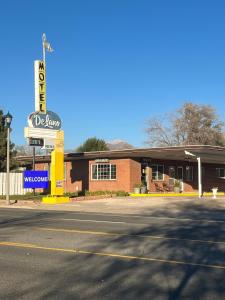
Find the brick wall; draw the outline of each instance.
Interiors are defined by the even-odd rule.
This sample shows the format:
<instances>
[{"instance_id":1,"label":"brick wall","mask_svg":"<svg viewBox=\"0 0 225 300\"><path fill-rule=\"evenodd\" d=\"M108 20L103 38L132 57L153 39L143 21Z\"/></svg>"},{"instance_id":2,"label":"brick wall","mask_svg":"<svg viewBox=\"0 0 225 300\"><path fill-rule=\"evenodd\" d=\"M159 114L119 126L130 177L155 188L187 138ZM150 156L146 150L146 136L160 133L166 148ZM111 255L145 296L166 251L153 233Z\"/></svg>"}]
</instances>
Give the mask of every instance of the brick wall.
<instances>
[{"instance_id":1,"label":"brick wall","mask_svg":"<svg viewBox=\"0 0 225 300\"><path fill-rule=\"evenodd\" d=\"M131 174L130 164L131 160L129 159L118 159L116 160L110 160L109 162L112 164L116 164L116 179L114 180L92 180L91 177L91 165L96 163L95 162L94 160L89 161L89 190L92 191L105 190L116 191L121 190L129 192L131 184L130 183Z\"/></svg>"},{"instance_id":2,"label":"brick wall","mask_svg":"<svg viewBox=\"0 0 225 300\"><path fill-rule=\"evenodd\" d=\"M64 185L65 191L66 192L72 192L89 190L89 180L88 182L89 174L89 165L88 160L77 160L70 162L66 162L66 180Z\"/></svg>"},{"instance_id":3,"label":"brick wall","mask_svg":"<svg viewBox=\"0 0 225 300\"><path fill-rule=\"evenodd\" d=\"M106 190L115 191L121 190L129 192L133 191L134 184L141 182L141 167L140 163L134 160L128 159L118 159L114 160L109 160L109 163L116 165L116 180L91 180L91 165L96 164L95 160L77 160L70 162L66 162L66 171L65 169L66 179L64 185L65 192L72 192L89 190L90 191ZM36 165L36 170L43 170L48 168L48 164L41 163ZM39 189L39 192L43 191Z\"/></svg>"},{"instance_id":4,"label":"brick wall","mask_svg":"<svg viewBox=\"0 0 225 300\"><path fill-rule=\"evenodd\" d=\"M116 180L91 180L91 165L95 164L95 160L77 160L70 162L66 162L66 179L64 184L65 192L85 191L86 190L92 191L103 190L107 190L114 191L121 190L129 192L132 192L135 185L141 182L141 164L138 160L126 158L128 159L111 159L108 161L112 164L116 164L116 169L117 175ZM152 181L152 171L150 165L149 174L149 182L150 192L163 191L167 191L169 184L169 167L174 166L177 174L177 169L179 166L183 166L184 184L184 191L189 192L198 190L198 173L197 162L179 161L174 161L152 160L151 164L164 164L164 181ZM225 179L216 177L216 168L220 167L224 169L224 165L202 164L204 170L202 178L203 191L210 191L214 187L218 187L220 191L225 191ZM186 166L193 166L193 181L188 182L185 176L185 170ZM36 165L36 170L48 170L48 163L40 163ZM41 192L41 189L36 189L37 192Z\"/></svg>"},{"instance_id":5,"label":"brick wall","mask_svg":"<svg viewBox=\"0 0 225 300\"><path fill-rule=\"evenodd\" d=\"M174 165L176 172L177 177L177 167L183 167L183 173L184 191L187 192L198 191L198 169L197 162L170 161L154 160L151 164L164 164L164 181L154 181L151 177L149 183L151 192L162 191L166 191L169 187L169 167ZM225 191L225 180L222 178L216 178L216 168L220 167L224 169L224 165L210 164L204 164L203 162L202 167L203 167L202 182L203 191L210 191L214 187L218 187L220 191ZM193 180L189 181L187 180L185 172L186 166L193 166Z\"/></svg>"},{"instance_id":6,"label":"brick wall","mask_svg":"<svg viewBox=\"0 0 225 300\"><path fill-rule=\"evenodd\" d=\"M216 172L216 168L225 168L225 166L223 165L219 165L205 164L207 165L202 165L204 166L203 171L202 181L203 185L203 190L206 191L212 191L210 190L214 187L218 187L219 191L225 191L225 179L221 178L218 178Z\"/></svg>"},{"instance_id":7,"label":"brick wall","mask_svg":"<svg viewBox=\"0 0 225 300\"><path fill-rule=\"evenodd\" d=\"M153 180L151 175L149 179L150 180L149 184L150 188L150 192L163 192L171 191L173 187L169 185L169 168L173 166L175 169L175 178L177 178L178 168L179 167L183 167L183 173L184 191L186 192L190 192L196 190L197 190L198 187L197 174L195 174L197 171L197 163L192 163L180 161L172 161L156 160L152 160L151 164L162 165L164 166L164 176L163 180ZM185 176L185 172L186 166L192 166L193 168L193 180L191 181L187 181ZM152 175L151 166L150 168L150 172Z\"/></svg>"},{"instance_id":8,"label":"brick wall","mask_svg":"<svg viewBox=\"0 0 225 300\"><path fill-rule=\"evenodd\" d=\"M130 160L130 183L129 192L133 192L134 188L136 184L140 184L141 182L141 163L135 160Z\"/></svg>"}]
</instances>

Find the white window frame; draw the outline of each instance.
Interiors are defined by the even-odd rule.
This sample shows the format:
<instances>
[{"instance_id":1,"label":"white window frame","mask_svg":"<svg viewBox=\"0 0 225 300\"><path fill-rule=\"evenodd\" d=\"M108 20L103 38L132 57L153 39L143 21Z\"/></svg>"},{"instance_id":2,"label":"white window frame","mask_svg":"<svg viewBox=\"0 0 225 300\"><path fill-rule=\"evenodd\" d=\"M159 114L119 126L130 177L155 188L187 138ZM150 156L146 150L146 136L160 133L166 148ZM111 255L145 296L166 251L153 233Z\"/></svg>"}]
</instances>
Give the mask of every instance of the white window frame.
<instances>
[{"instance_id":1,"label":"white window frame","mask_svg":"<svg viewBox=\"0 0 225 300\"><path fill-rule=\"evenodd\" d=\"M116 164L102 163L93 163L95 164L91 164L91 180L94 181L113 181L117 180L117 170ZM97 168L97 179L93 178L93 168L94 166L99 166L100 165L107 165L107 166L109 165L110 166L109 173L110 177L109 175L110 178L106 179L105 178L101 179L98 178L98 167ZM112 166L115 166L116 174L115 173L116 177L116 178L111 178L112 172Z\"/></svg>"},{"instance_id":2,"label":"white window frame","mask_svg":"<svg viewBox=\"0 0 225 300\"><path fill-rule=\"evenodd\" d=\"M157 172L156 170L157 177L156 175L157 179L153 179L153 175L152 178L152 180L155 181L164 181L164 166L163 164L154 164L151 166L152 168L156 166L157 168ZM163 174L162 172L163 178L161 179L159 179L158 176L158 171L159 173L158 169L160 165L161 166L163 167Z\"/></svg>"},{"instance_id":3,"label":"white window frame","mask_svg":"<svg viewBox=\"0 0 225 300\"><path fill-rule=\"evenodd\" d=\"M225 169L223 168L216 168L216 177L219 178L224 178L225 176ZM220 170L223 170L224 176L220 176Z\"/></svg>"}]
</instances>

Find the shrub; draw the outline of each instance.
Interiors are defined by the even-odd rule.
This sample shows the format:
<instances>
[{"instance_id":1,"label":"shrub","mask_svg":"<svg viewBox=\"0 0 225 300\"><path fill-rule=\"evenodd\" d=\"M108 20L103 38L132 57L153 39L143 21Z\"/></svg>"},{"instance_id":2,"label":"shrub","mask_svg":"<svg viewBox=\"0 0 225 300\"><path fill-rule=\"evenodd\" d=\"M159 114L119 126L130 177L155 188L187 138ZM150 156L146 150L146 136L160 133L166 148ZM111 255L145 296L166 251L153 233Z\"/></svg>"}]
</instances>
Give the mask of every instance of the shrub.
<instances>
[{"instance_id":1,"label":"shrub","mask_svg":"<svg viewBox=\"0 0 225 300\"><path fill-rule=\"evenodd\" d=\"M129 193L124 191L116 191L115 194L116 192L116 196L122 197L127 196L129 196Z\"/></svg>"},{"instance_id":2,"label":"shrub","mask_svg":"<svg viewBox=\"0 0 225 300\"><path fill-rule=\"evenodd\" d=\"M64 196L66 196L70 198L75 198L76 197L83 196L86 194L82 191L78 191L76 192L68 192L64 193Z\"/></svg>"},{"instance_id":3,"label":"shrub","mask_svg":"<svg viewBox=\"0 0 225 300\"><path fill-rule=\"evenodd\" d=\"M85 191L85 196L103 196L101 195L111 196L115 195L116 196L129 196L129 193L128 193L124 191L104 191L100 190L98 191Z\"/></svg>"},{"instance_id":4,"label":"shrub","mask_svg":"<svg viewBox=\"0 0 225 300\"><path fill-rule=\"evenodd\" d=\"M101 191L85 191L85 196L92 196L107 195L111 195L114 193L111 191L103 191L99 190Z\"/></svg>"},{"instance_id":5,"label":"shrub","mask_svg":"<svg viewBox=\"0 0 225 300\"><path fill-rule=\"evenodd\" d=\"M10 199L15 200L41 200L43 196L43 195L39 193L35 193L35 195L32 194L34 193L28 193L30 194L20 195L10 195ZM3 197L5 197L4 195Z\"/></svg>"}]
</instances>

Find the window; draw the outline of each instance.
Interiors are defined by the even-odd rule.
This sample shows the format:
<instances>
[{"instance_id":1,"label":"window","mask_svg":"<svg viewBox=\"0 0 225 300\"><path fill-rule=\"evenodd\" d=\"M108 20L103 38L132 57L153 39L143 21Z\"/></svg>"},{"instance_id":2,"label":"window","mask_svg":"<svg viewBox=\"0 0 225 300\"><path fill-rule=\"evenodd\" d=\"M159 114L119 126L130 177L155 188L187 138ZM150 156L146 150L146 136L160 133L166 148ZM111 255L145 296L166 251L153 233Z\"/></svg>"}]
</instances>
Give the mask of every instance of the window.
<instances>
[{"instance_id":1,"label":"window","mask_svg":"<svg viewBox=\"0 0 225 300\"><path fill-rule=\"evenodd\" d=\"M203 178L205 175L205 167L201 167L201 174Z\"/></svg>"},{"instance_id":2,"label":"window","mask_svg":"<svg viewBox=\"0 0 225 300\"><path fill-rule=\"evenodd\" d=\"M223 168L216 168L216 176L219 177L225 177L225 169Z\"/></svg>"},{"instance_id":3,"label":"window","mask_svg":"<svg viewBox=\"0 0 225 300\"><path fill-rule=\"evenodd\" d=\"M110 164L93 164L92 167L92 180L115 180L116 178L116 165Z\"/></svg>"},{"instance_id":4,"label":"window","mask_svg":"<svg viewBox=\"0 0 225 300\"><path fill-rule=\"evenodd\" d=\"M186 166L186 180L189 181L193 181L193 167L191 166Z\"/></svg>"},{"instance_id":5,"label":"window","mask_svg":"<svg viewBox=\"0 0 225 300\"><path fill-rule=\"evenodd\" d=\"M164 166L162 165L152 165L152 178L153 180L157 180L159 181L164 179Z\"/></svg>"}]
</instances>

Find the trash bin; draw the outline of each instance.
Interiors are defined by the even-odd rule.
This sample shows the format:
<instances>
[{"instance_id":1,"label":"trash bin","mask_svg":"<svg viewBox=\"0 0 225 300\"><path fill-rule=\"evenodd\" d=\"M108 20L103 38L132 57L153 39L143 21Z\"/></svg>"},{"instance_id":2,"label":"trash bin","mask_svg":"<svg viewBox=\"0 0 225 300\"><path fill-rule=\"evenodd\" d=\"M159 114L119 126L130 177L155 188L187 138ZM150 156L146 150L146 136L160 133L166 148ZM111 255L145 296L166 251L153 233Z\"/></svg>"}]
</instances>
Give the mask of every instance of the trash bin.
<instances>
[{"instance_id":1,"label":"trash bin","mask_svg":"<svg viewBox=\"0 0 225 300\"><path fill-rule=\"evenodd\" d=\"M213 198L214 199L216 199L216 197L218 189L219 188L216 187L212 188Z\"/></svg>"}]
</instances>

